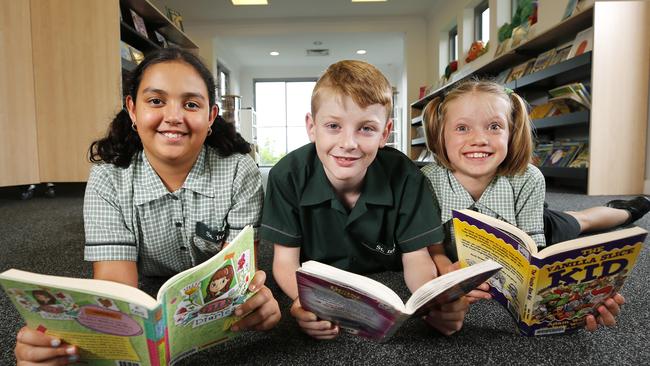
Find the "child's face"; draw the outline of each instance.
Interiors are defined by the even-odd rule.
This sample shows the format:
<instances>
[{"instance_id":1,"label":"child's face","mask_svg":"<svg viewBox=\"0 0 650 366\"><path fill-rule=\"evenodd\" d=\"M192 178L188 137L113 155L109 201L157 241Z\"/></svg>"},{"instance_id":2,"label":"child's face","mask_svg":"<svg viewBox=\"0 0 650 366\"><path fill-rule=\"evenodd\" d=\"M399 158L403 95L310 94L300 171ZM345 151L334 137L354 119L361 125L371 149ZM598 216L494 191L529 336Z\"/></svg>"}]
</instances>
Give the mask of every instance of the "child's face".
<instances>
[{"instance_id":1,"label":"child's face","mask_svg":"<svg viewBox=\"0 0 650 366\"><path fill-rule=\"evenodd\" d=\"M209 286L209 291L212 293L216 293L221 292L221 291L226 285L228 280L227 277L222 277L220 278L212 281Z\"/></svg>"},{"instance_id":2,"label":"child's face","mask_svg":"<svg viewBox=\"0 0 650 366\"><path fill-rule=\"evenodd\" d=\"M143 74L139 87L135 105L131 98L127 96L127 105L131 119L134 121L148 159L152 164L177 165L193 164L201 149L210 127L218 111L216 107L210 108L206 85L198 72L191 66L183 62L174 61L155 64L147 68Z\"/></svg>"},{"instance_id":3,"label":"child's face","mask_svg":"<svg viewBox=\"0 0 650 366\"><path fill-rule=\"evenodd\" d=\"M444 130L445 150L454 171L454 176L462 183L468 179L491 180L496 173L497 169L507 156L509 135L507 113L508 105L505 101L497 96L487 93L469 93L449 102L444 123Z\"/></svg>"},{"instance_id":4,"label":"child's face","mask_svg":"<svg viewBox=\"0 0 650 366\"><path fill-rule=\"evenodd\" d=\"M315 116L307 115L306 121L308 133L311 141L315 143L318 156L323 165L326 174L335 191L346 190L360 191L367 169L376 157L378 149L384 146L392 127L392 121L388 120L386 108L378 103L362 108L354 102L350 96L339 96L328 90L324 90L320 97L320 106Z\"/></svg>"}]
</instances>

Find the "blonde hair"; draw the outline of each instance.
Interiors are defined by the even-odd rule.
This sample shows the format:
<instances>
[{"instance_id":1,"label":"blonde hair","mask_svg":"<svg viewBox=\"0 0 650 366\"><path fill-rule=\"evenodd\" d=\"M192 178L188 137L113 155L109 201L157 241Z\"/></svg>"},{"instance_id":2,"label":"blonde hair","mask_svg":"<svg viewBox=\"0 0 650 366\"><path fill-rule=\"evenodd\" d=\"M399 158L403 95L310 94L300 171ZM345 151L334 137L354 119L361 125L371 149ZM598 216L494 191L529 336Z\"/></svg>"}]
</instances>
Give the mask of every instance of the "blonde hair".
<instances>
[{"instance_id":1,"label":"blonde hair","mask_svg":"<svg viewBox=\"0 0 650 366\"><path fill-rule=\"evenodd\" d=\"M445 149L444 128L448 103L464 95L471 93L488 93L496 96L506 101L509 108L507 112L509 133L508 150L507 156L498 168L496 174L503 176L511 176L524 173L532 157L533 145L531 122L528 115L525 101L518 95L511 91L507 92L503 86L497 83L486 80L470 79L460 83L442 97L436 97L427 104L423 111L423 121L425 125L425 131L427 146L434 154L437 162L449 170L453 171Z\"/></svg>"},{"instance_id":2,"label":"blonde hair","mask_svg":"<svg viewBox=\"0 0 650 366\"><path fill-rule=\"evenodd\" d=\"M333 92L338 96L350 96L356 104L362 108L375 104L380 104L386 108L387 118L390 118L392 107L392 89L390 84L386 77L374 66L366 62L355 60L343 60L329 66L325 72L319 79L314 88L311 99L311 110L312 116L315 116L320 106L320 97L324 90L329 90Z\"/></svg>"}]
</instances>

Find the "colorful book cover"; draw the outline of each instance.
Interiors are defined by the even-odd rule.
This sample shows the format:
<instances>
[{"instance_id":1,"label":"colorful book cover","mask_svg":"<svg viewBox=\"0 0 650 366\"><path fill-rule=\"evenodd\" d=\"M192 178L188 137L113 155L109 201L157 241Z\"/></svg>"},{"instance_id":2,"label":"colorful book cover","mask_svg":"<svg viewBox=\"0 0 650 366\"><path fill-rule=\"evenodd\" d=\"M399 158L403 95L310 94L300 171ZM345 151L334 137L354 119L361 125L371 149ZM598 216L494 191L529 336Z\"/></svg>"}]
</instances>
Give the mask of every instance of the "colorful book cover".
<instances>
[{"instance_id":1,"label":"colorful book cover","mask_svg":"<svg viewBox=\"0 0 650 366\"><path fill-rule=\"evenodd\" d=\"M134 10L130 9L130 12L132 16L133 22L135 28L143 37L148 38L148 35L144 20L141 16L137 14Z\"/></svg>"},{"instance_id":2,"label":"colorful book cover","mask_svg":"<svg viewBox=\"0 0 650 366\"><path fill-rule=\"evenodd\" d=\"M595 314L596 308L620 289L633 268L647 234L646 230L636 227L581 238L552 245L538 252L534 241L522 231L503 221L469 210L453 211L453 223L458 255L462 265L467 265L488 259L492 259L503 266L502 270L489 280L492 296L507 309L515 319L522 334L532 336L570 332L584 327L586 314Z\"/></svg>"},{"instance_id":3,"label":"colorful book cover","mask_svg":"<svg viewBox=\"0 0 650 366\"><path fill-rule=\"evenodd\" d=\"M236 335L229 327L240 318L233 316L234 309L253 295L247 288L255 272L253 228L247 227L225 248L209 260L169 279L158 292L158 301L136 288L108 281L80 279L43 275L11 269L0 274L0 283L11 300L29 327L60 338L64 341L79 346L81 363L97 365L128 365L133 366L166 365L224 341Z\"/></svg>"}]
</instances>

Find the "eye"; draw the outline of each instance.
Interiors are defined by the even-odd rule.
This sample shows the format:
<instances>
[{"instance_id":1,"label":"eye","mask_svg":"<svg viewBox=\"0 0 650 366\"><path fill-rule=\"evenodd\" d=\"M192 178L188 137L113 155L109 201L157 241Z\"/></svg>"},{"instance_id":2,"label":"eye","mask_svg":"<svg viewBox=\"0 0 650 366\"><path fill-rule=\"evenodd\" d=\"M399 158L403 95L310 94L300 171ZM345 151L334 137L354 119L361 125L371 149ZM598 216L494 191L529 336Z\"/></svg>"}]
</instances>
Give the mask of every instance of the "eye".
<instances>
[{"instance_id":1,"label":"eye","mask_svg":"<svg viewBox=\"0 0 650 366\"><path fill-rule=\"evenodd\" d=\"M502 129L502 127L500 123L498 122L493 122L489 125L488 129L492 131L497 131Z\"/></svg>"},{"instance_id":2,"label":"eye","mask_svg":"<svg viewBox=\"0 0 650 366\"><path fill-rule=\"evenodd\" d=\"M159 106L163 104L163 101L161 99L157 98L150 98L148 101L148 103L155 106Z\"/></svg>"},{"instance_id":3,"label":"eye","mask_svg":"<svg viewBox=\"0 0 650 366\"><path fill-rule=\"evenodd\" d=\"M360 131L366 133L371 133L375 131L375 128L372 126L364 126L360 128Z\"/></svg>"},{"instance_id":4,"label":"eye","mask_svg":"<svg viewBox=\"0 0 650 366\"><path fill-rule=\"evenodd\" d=\"M185 103L185 107L188 109L199 109L200 107L200 105L195 102L191 101Z\"/></svg>"},{"instance_id":5,"label":"eye","mask_svg":"<svg viewBox=\"0 0 650 366\"><path fill-rule=\"evenodd\" d=\"M334 122L329 122L325 124L325 127L328 129L334 130L339 128L339 124Z\"/></svg>"},{"instance_id":6,"label":"eye","mask_svg":"<svg viewBox=\"0 0 650 366\"><path fill-rule=\"evenodd\" d=\"M468 127L464 125L459 125L455 127L455 131L462 132L466 132L468 131Z\"/></svg>"}]
</instances>

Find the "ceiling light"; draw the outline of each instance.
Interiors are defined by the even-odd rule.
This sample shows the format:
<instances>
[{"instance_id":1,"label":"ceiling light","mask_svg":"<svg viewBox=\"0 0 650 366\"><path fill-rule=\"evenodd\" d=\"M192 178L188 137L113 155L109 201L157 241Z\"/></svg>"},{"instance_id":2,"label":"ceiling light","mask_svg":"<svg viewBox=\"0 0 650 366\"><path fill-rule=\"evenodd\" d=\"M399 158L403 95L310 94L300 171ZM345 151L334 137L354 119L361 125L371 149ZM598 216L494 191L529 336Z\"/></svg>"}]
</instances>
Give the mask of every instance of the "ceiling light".
<instances>
[{"instance_id":1,"label":"ceiling light","mask_svg":"<svg viewBox=\"0 0 650 366\"><path fill-rule=\"evenodd\" d=\"M385 2L388 0L350 0L353 2Z\"/></svg>"},{"instance_id":2,"label":"ceiling light","mask_svg":"<svg viewBox=\"0 0 650 366\"><path fill-rule=\"evenodd\" d=\"M356 51L357 54L362 55L366 54L367 52L367 51L363 49L360 49Z\"/></svg>"},{"instance_id":3,"label":"ceiling light","mask_svg":"<svg viewBox=\"0 0 650 366\"><path fill-rule=\"evenodd\" d=\"M266 0L231 0L233 5L237 6L242 5L268 5L268 1Z\"/></svg>"},{"instance_id":4,"label":"ceiling light","mask_svg":"<svg viewBox=\"0 0 650 366\"><path fill-rule=\"evenodd\" d=\"M271 51L269 54L272 56L278 56L280 53L277 51Z\"/></svg>"}]
</instances>

